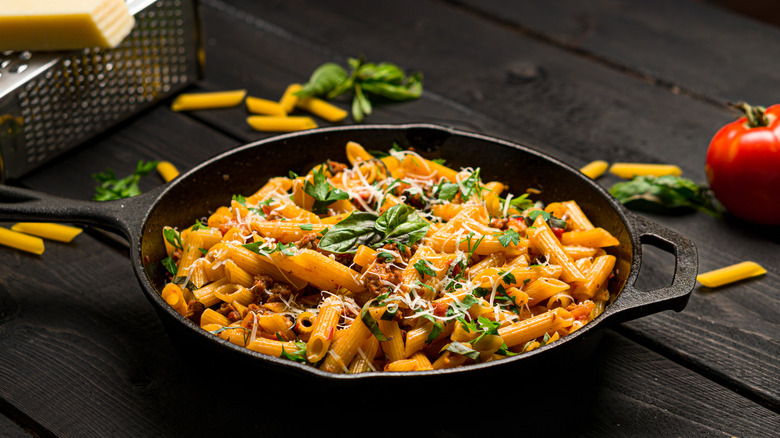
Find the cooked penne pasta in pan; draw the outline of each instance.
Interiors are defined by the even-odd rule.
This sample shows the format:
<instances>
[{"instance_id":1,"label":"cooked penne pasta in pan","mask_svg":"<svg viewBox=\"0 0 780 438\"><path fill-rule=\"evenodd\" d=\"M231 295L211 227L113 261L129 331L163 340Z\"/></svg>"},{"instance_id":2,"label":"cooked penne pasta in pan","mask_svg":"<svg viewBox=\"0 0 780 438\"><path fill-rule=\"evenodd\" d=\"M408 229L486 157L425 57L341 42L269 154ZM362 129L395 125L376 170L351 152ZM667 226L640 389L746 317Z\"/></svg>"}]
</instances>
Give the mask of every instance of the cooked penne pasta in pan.
<instances>
[{"instance_id":1,"label":"cooked penne pasta in pan","mask_svg":"<svg viewBox=\"0 0 780 438\"><path fill-rule=\"evenodd\" d=\"M174 310L212 334L253 351L297 361L331 373L412 372L457 367L514 357L565 337L598 316L610 300L609 281L615 274L615 258L608 249L619 244L617 237L590 221L575 200L563 199L546 205L530 199L531 193L512 193L503 181L483 181L479 168L454 169L439 160L427 159L412 150L391 149L387 154L371 153L358 143L348 142L345 162L327 161L300 175L292 173L259 184L255 193L237 194L186 229L165 227L161 233L169 256L162 260L170 279L161 294Z\"/></svg>"}]
</instances>

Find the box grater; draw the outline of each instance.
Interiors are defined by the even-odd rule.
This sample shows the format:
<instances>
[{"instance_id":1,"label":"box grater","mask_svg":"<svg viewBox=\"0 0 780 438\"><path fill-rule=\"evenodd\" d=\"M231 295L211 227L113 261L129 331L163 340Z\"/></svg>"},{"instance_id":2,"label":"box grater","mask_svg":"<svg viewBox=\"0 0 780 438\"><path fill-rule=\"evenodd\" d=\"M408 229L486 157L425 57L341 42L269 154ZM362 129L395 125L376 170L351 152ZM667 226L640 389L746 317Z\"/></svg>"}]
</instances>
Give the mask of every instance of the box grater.
<instances>
[{"instance_id":1,"label":"box grater","mask_svg":"<svg viewBox=\"0 0 780 438\"><path fill-rule=\"evenodd\" d=\"M197 0L128 0L128 6L136 21L134 28L118 47L111 49L88 49L70 52L0 52L0 180L18 178L163 98L175 93L200 77L203 71L203 51Z\"/></svg>"}]
</instances>

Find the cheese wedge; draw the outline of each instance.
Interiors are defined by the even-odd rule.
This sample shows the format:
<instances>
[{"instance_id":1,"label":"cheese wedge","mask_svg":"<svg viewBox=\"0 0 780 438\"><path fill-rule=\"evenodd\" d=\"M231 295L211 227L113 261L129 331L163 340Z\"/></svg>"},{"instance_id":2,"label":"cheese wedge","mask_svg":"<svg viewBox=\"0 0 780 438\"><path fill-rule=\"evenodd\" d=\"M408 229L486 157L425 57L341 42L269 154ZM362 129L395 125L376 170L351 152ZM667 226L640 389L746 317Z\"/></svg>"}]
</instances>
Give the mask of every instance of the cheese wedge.
<instances>
[{"instance_id":1,"label":"cheese wedge","mask_svg":"<svg viewBox=\"0 0 780 438\"><path fill-rule=\"evenodd\" d=\"M0 50L19 50L40 51L71 50L96 47L105 48L115 48L130 32L135 22L124 0L0 0Z\"/></svg>"}]
</instances>

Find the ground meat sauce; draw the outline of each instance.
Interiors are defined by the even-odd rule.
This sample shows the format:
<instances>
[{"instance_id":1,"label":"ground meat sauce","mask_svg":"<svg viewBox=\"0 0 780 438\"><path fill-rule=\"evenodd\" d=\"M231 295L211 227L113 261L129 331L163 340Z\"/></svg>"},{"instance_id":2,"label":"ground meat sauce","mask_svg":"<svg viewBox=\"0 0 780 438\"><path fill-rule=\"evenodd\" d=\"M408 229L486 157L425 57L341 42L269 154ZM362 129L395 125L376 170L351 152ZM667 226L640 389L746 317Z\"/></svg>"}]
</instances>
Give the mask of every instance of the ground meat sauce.
<instances>
[{"instance_id":1,"label":"ground meat sauce","mask_svg":"<svg viewBox=\"0 0 780 438\"><path fill-rule=\"evenodd\" d=\"M390 292L394 287L400 283L401 279L401 270L393 264L389 263L382 263L377 261L371 265L369 269L364 274L365 284L371 295L378 296ZM389 282L393 285L388 285Z\"/></svg>"}]
</instances>

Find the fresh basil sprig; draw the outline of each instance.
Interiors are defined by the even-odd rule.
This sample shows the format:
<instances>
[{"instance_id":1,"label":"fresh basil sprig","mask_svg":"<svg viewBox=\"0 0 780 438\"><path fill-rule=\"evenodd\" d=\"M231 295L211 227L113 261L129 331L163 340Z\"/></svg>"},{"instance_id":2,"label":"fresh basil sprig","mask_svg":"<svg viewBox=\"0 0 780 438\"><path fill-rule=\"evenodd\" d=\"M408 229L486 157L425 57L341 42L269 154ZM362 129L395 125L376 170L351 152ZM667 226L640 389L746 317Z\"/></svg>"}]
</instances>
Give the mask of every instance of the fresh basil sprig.
<instances>
[{"instance_id":1,"label":"fresh basil sprig","mask_svg":"<svg viewBox=\"0 0 780 438\"><path fill-rule=\"evenodd\" d=\"M361 58L348 58L347 62L352 72L348 72L341 66L332 62L326 63L315 69L308 81L296 94L300 97L320 96L329 100L348 93L352 93L352 116L355 122L361 122L372 112L373 106L371 96L384 98L395 101L403 101L412 100L420 97L422 93L422 73L416 72L407 76L400 67L392 63L385 62L379 63L370 63Z\"/></svg>"},{"instance_id":2,"label":"fresh basil sprig","mask_svg":"<svg viewBox=\"0 0 780 438\"><path fill-rule=\"evenodd\" d=\"M373 213L356 211L352 213L345 219L329 228L319 243L319 248L334 253L354 253L361 244L370 247L378 247L387 243L397 243L403 245L411 245L420 240L427 232L429 224L416 213L413 207L403 204L399 204L389 208L386 212L379 216Z\"/></svg>"},{"instance_id":3,"label":"fresh basil sprig","mask_svg":"<svg viewBox=\"0 0 780 438\"><path fill-rule=\"evenodd\" d=\"M721 209L717 206L709 188L698 184L689 179L673 175L657 176L637 176L629 181L616 183L608 191L628 208L638 210L661 213L667 213L682 209L695 209L716 217L721 215Z\"/></svg>"}]
</instances>

